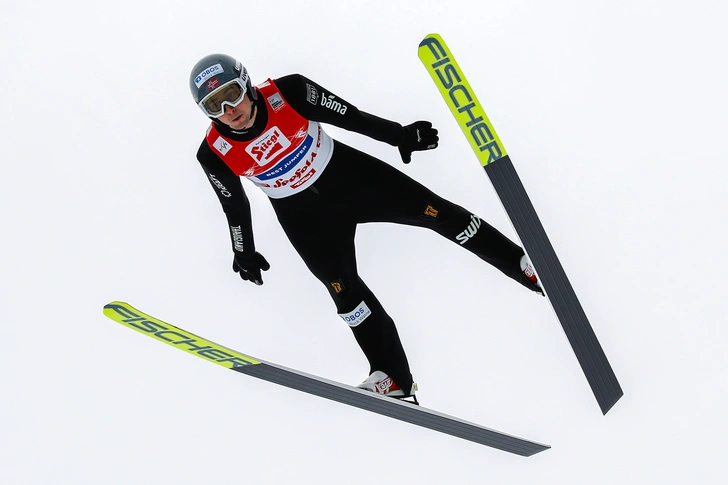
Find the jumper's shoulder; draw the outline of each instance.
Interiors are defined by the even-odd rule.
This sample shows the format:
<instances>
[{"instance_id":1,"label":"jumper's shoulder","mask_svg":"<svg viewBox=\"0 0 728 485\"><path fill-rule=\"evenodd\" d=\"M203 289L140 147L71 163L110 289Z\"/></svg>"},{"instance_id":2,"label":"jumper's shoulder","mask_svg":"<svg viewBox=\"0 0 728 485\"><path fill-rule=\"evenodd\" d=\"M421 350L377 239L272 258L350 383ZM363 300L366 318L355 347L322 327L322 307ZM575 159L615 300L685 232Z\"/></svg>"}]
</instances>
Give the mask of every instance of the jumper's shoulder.
<instances>
[{"instance_id":1,"label":"jumper's shoulder","mask_svg":"<svg viewBox=\"0 0 728 485\"><path fill-rule=\"evenodd\" d=\"M293 73L272 80L284 98L295 107L301 102L307 102L315 104L318 96L317 93L320 87L310 79L298 73Z\"/></svg>"},{"instance_id":2,"label":"jumper's shoulder","mask_svg":"<svg viewBox=\"0 0 728 485\"><path fill-rule=\"evenodd\" d=\"M199 162L204 165L213 165L220 161L220 157L214 152L210 146L206 137L202 139L197 151L196 157Z\"/></svg>"}]
</instances>

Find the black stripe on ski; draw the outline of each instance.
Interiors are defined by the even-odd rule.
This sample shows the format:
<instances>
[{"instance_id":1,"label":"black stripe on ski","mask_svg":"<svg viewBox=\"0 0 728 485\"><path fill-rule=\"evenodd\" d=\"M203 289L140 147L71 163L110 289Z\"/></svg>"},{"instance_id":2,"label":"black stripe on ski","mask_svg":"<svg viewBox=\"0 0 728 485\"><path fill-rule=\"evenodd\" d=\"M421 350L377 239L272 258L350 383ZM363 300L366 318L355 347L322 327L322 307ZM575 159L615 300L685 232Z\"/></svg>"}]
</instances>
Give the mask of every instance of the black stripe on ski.
<instances>
[{"instance_id":1,"label":"black stripe on ski","mask_svg":"<svg viewBox=\"0 0 728 485\"><path fill-rule=\"evenodd\" d=\"M602 348L575 293L509 157L506 156L484 167L524 247L536 270L551 303L603 413L607 413L623 394L622 390Z\"/></svg>"},{"instance_id":2,"label":"black stripe on ski","mask_svg":"<svg viewBox=\"0 0 728 485\"><path fill-rule=\"evenodd\" d=\"M501 450L523 456L530 456L551 447L505 434L416 405L347 386L272 364L264 363L238 367L231 370L324 398L393 418Z\"/></svg>"}]
</instances>

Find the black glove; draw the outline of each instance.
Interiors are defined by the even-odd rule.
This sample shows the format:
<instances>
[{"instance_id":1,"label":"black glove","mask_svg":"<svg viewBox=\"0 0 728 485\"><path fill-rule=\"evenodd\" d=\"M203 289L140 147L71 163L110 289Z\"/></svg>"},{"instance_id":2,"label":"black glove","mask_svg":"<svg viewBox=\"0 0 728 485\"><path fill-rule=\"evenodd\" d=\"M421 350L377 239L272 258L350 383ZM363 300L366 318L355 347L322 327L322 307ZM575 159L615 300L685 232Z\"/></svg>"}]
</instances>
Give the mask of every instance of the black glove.
<instances>
[{"instance_id":1,"label":"black glove","mask_svg":"<svg viewBox=\"0 0 728 485\"><path fill-rule=\"evenodd\" d=\"M263 282L261 274L261 270L266 271L270 269L270 265L261 253L256 252L252 257L244 257L240 255L235 255L232 266L234 271L239 274L243 280L250 281L260 286Z\"/></svg>"},{"instance_id":2,"label":"black glove","mask_svg":"<svg viewBox=\"0 0 728 485\"><path fill-rule=\"evenodd\" d=\"M411 153L414 151L422 151L437 148L439 139L438 131L432 127L432 123L427 121L417 121L404 127L404 135L403 140L399 145L399 152L404 163L407 164L411 161Z\"/></svg>"}]
</instances>

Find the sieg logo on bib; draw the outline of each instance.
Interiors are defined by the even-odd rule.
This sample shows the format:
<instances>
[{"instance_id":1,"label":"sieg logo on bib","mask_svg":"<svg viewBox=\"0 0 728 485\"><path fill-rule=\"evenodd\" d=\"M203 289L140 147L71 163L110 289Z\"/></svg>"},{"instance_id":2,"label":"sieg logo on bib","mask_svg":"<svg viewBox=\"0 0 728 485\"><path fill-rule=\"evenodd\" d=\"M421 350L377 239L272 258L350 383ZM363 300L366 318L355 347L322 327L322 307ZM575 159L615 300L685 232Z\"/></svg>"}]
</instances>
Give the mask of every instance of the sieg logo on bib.
<instances>
[{"instance_id":1,"label":"sieg logo on bib","mask_svg":"<svg viewBox=\"0 0 728 485\"><path fill-rule=\"evenodd\" d=\"M276 156L282 153L291 146L291 142L286 137L282 135L282 131L275 125L258 138L246 146L246 151L259 165L263 166L267 164Z\"/></svg>"},{"instance_id":2,"label":"sieg logo on bib","mask_svg":"<svg viewBox=\"0 0 728 485\"><path fill-rule=\"evenodd\" d=\"M204 70L198 74L195 78L195 83L198 88L205 82L210 78L216 75L218 75L224 72L223 68L220 63L209 67Z\"/></svg>"}]
</instances>

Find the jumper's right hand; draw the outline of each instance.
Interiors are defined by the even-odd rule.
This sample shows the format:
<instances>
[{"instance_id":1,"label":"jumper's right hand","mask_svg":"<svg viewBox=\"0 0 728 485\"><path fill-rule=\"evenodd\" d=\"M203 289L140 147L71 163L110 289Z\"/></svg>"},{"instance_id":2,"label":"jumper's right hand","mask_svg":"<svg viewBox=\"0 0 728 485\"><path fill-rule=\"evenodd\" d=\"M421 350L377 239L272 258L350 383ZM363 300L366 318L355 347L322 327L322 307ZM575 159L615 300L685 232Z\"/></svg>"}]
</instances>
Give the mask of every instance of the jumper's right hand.
<instances>
[{"instance_id":1,"label":"jumper's right hand","mask_svg":"<svg viewBox=\"0 0 728 485\"><path fill-rule=\"evenodd\" d=\"M255 252L255 254L249 257L245 257L235 254L233 262L233 270L238 273L243 280L250 281L259 286L263 284L261 272L270 269L270 265L262 254Z\"/></svg>"},{"instance_id":2,"label":"jumper's right hand","mask_svg":"<svg viewBox=\"0 0 728 485\"><path fill-rule=\"evenodd\" d=\"M427 121L418 121L403 127L403 138L398 147L402 159L405 164L410 163L412 151L422 151L437 148L439 140L438 131L433 127L431 122Z\"/></svg>"}]
</instances>

